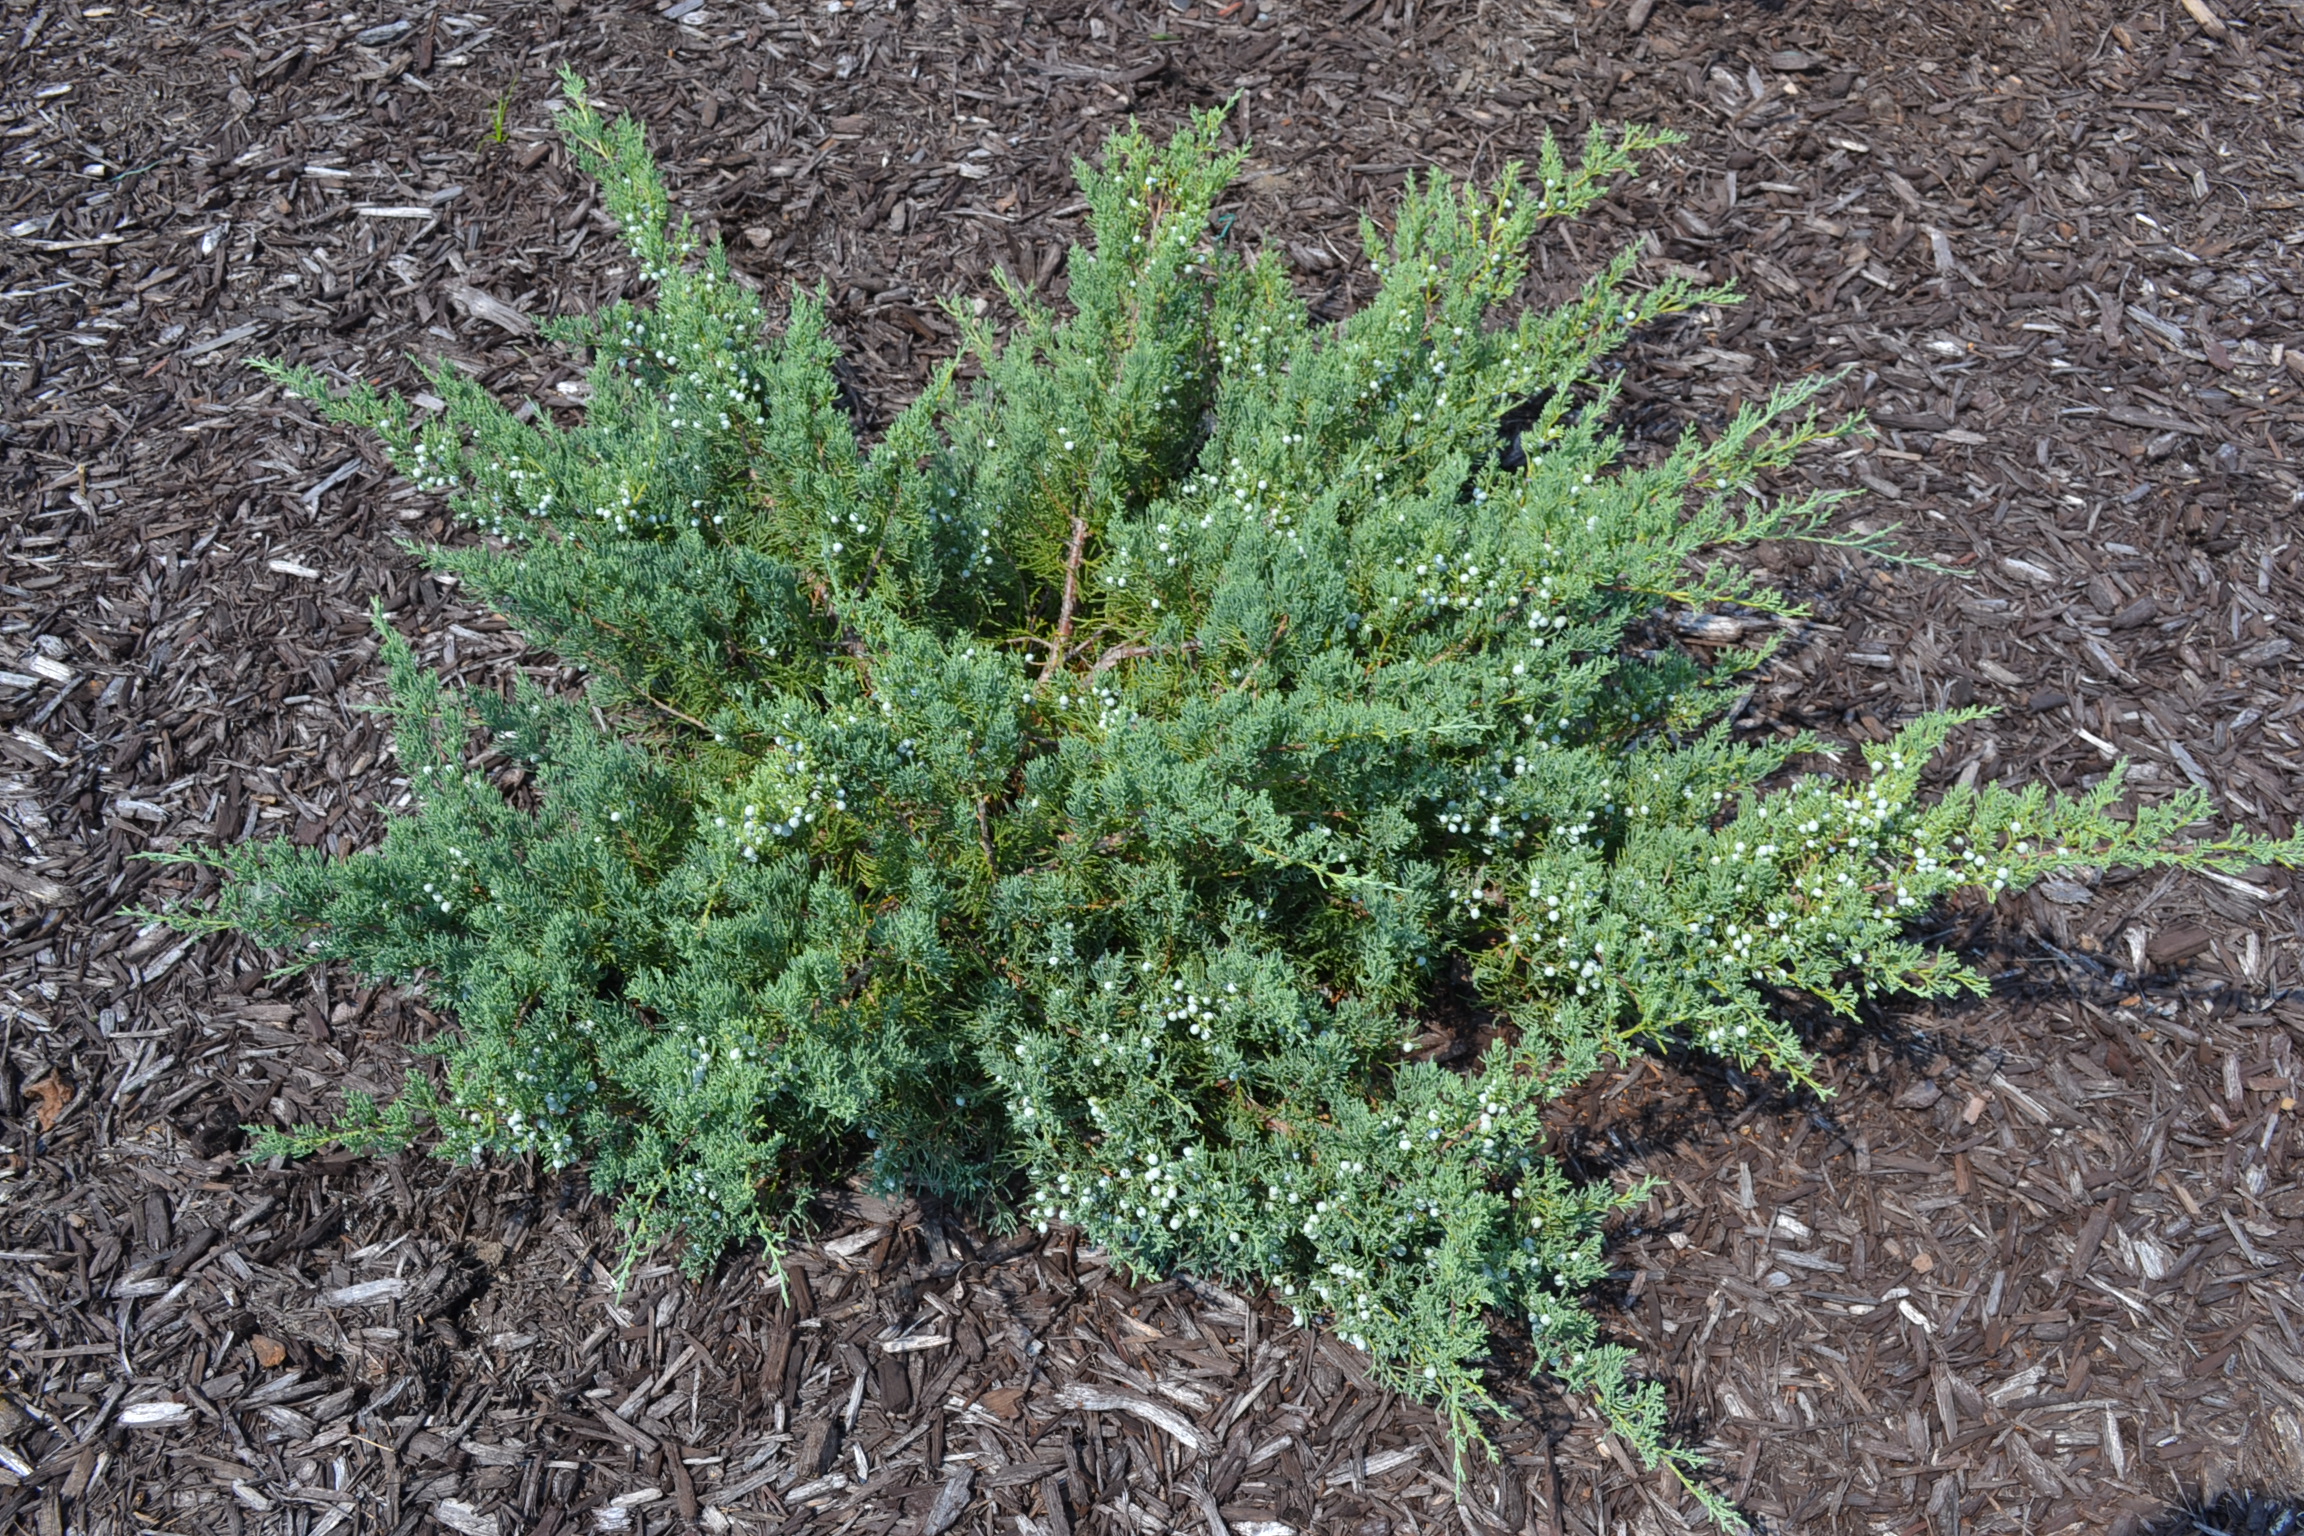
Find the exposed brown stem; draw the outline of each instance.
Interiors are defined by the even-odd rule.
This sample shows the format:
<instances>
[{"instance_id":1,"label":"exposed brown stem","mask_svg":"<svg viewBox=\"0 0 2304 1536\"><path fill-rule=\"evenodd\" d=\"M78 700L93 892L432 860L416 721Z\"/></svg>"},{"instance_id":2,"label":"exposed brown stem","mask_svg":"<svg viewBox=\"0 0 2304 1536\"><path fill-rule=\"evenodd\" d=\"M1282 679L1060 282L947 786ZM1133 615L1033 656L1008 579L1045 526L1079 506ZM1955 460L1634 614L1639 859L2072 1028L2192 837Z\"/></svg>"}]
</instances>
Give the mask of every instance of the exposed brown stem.
<instances>
[{"instance_id":1,"label":"exposed brown stem","mask_svg":"<svg viewBox=\"0 0 2304 1536\"><path fill-rule=\"evenodd\" d=\"M1091 669L1093 674L1097 674L1122 661L1147 656L1154 654L1154 648L1147 645L1123 644L1114 646L1102 654Z\"/></svg>"},{"instance_id":2,"label":"exposed brown stem","mask_svg":"<svg viewBox=\"0 0 2304 1536\"><path fill-rule=\"evenodd\" d=\"M1062 663L1073 626L1079 587L1079 578L1088 532L1088 522L1084 515L1075 514L1072 524L1072 534L1066 561L1066 574L1055 637L1040 679L1043 684L1049 681Z\"/></svg>"},{"instance_id":3,"label":"exposed brown stem","mask_svg":"<svg viewBox=\"0 0 2304 1536\"><path fill-rule=\"evenodd\" d=\"M1092 676L1098 674L1123 661L1160 654L1162 648L1144 644L1121 643L1103 652L1091 669ZM1187 639L1180 648L1188 654L1196 654L1200 648L1199 641Z\"/></svg>"},{"instance_id":4,"label":"exposed brown stem","mask_svg":"<svg viewBox=\"0 0 2304 1536\"><path fill-rule=\"evenodd\" d=\"M709 724L665 701L643 692L642 697L646 698L648 702L669 715L706 732L710 732L712 728Z\"/></svg>"}]
</instances>

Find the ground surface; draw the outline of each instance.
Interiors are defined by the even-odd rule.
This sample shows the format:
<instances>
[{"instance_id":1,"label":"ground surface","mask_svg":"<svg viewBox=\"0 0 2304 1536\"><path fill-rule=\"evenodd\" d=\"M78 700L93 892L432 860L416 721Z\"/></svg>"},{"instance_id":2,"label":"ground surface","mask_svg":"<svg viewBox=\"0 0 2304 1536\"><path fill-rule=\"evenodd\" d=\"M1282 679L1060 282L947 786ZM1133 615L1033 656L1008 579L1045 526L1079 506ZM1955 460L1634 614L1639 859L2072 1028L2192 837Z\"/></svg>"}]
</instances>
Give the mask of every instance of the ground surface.
<instances>
[{"instance_id":1,"label":"ground surface","mask_svg":"<svg viewBox=\"0 0 2304 1536\"><path fill-rule=\"evenodd\" d=\"M419 572L395 541L443 534L436 508L239 365L267 353L410 385L412 352L564 411L566 369L525 318L596 305L632 280L587 193L545 145L550 72L571 63L647 122L680 194L767 287L827 286L864 410L885 418L952 340L936 298L994 298L993 267L1057 292L1077 217L1064 166L1131 110L1156 123L1240 91L1256 146L1233 237L1280 244L1330 312L1351 302L1357 208L1383 210L1411 166L1483 172L1595 117L1667 122L1689 136L1592 221L1544 238L1544 281L1565 285L1619 243L1744 286L1752 303L1643 340L1626 368L1629 420L1652 438L1707 424L1776 380L1840 365L1881 436L1805 473L1877 493L1850 508L1957 574L1778 557L1817 615L1754 690L1741 728L1860 737L1947 700L2002 709L1962 737L1945 773L2077 783L2127 753L2147 795L2195 783L2251 827L2286 830L2303 790L2297 495L2304 462L2296 7L2233 4L2218 37L2180 5L1490 3L907 5L847 11L711 4L680 21L592 0L417 12L281 5L79 6L7 0L0 24L3 531L0 535L1 1303L0 1522L39 1530L341 1532L720 1531L1677 1531L1692 1505L1535 1387L1459 1500L1428 1413L1366 1389L1351 1354L1262 1304L1176 1283L1132 1287L1062 1241L986 1245L937 1213L851 1202L784 1305L745 1262L700 1285L647 1260L617 1289L615 1235L575 1180L423 1160L242 1166L235 1126L323 1112L343 1085L389 1085L439 1018L337 975L275 986L245 946L143 930L120 910L197 894L134 852L271 833L350 850L398 793L372 725L371 598L443 668L476 685L555 665ZM1723 1490L1771 1530L1899 1533L2132 1529L2190 1490L2304 1484L2304 1193L2295 1182L2299 937L2290 877L2129 879L2117 872L1951 921L1999 983L1988 1002L1819 1036L1839 1098L1819 1106L1673 1064L1631 1066L1563 1109L1558 1136L1589 1171L1669 1181L1617 1240L1610 1326L1643 1349Z\"/></svg>"}]
</instances>

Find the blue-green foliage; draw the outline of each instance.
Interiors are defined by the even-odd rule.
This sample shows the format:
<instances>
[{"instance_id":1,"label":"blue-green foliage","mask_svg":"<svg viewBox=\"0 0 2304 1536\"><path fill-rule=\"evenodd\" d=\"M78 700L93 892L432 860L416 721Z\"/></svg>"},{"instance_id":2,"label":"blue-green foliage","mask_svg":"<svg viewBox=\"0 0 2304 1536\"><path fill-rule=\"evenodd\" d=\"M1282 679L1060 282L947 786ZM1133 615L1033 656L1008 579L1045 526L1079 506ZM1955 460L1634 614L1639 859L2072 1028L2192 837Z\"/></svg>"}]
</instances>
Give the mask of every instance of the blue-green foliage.
<instances>
[{"instance_id":1,"label":"blue-green foliage","mask_svg":"<svg viewBox=\"0 0 2304 1536\"><path fill-rule=\"evenodd\" d=\"M1613 1057L1671 1039L1805 1079L1809 1059L1767 999L1789 988L1849 1012L1868 996L1978 990L1976 974L1904 937L1913 917L1959 886L2006 890L2071 865L2263 854L2174 841L2197 803L2112 819L2118 777L2075 801L1967 788L1923 805L1917 775L1956 717L1932 717L1835 778L1781 781L1796 744L1739 745L1716 720L1733 670L1634 648L1626 632L1668 606L1771 599L1706 548L1819 533L1826 498L1770 502L1750 487L1818 435L1800 386L1639 468L1623 464L1596 365L1635 326L1723 295L1630 287L1626 255L1555 312L1507 315L1538 221L1577 214L1661 136L1634 130L1474 192L1432 179L1366 239L1381 291L1347 321L1315 325L1275 264L1218 238L1210 210L1237 164L1209 114L1163 146L1129 130L1080 171L1094 239L1071 259L1068 319L1019 290L1005 339L956 312L980 379L945 371L868 451L837 404L823 313L803 296L778 336L723 259L676 224L637 125L601 122L572 81L566 127L658 293L560 331L592 358L585 425L525 424L452 369L433 376L446 408L420 425L404 402L281 370L492 537L430 559L595 679L584 708L534 691L453 699L390 637L398 749L417 804L374 851L341 861L278 844L217 855L234 877L215 916L294 952L421 983L456 1014L444 1079L284 1145L393 1145L430 1128L446 1155L588 1160L644 1238L680 1237L692 1262L778 1232L817 1181L862 1158L885 1184L944 1191L1008 1219L1072 1222L1132 1265L1266 1284L1472 1428L1491 1313L1527 1320L1546 1366L1595 1397L1644 1456L1687 1462L1660 1440L1663 1407L1576 1299L1602 1271L1601 1222L1635 1192L1571 1182L1538 1148L1545 1106ZM1414 1059L1420 1016L1468 986L1499 1028L1468 1070ZM470 750L474 727L542 796L534 814L512 807ZM1538 400L1519 468L1498 455L1500 417Z\"/></svg>"}]
</instances>

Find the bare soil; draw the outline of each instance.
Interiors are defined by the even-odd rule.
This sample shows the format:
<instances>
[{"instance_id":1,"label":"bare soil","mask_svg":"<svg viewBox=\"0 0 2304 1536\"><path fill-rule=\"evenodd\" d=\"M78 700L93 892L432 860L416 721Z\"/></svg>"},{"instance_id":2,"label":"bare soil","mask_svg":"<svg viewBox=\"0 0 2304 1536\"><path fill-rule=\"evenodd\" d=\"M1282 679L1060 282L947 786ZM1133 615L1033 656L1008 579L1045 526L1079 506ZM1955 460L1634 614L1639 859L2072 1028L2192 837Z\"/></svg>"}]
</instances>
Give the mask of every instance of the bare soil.
<instances>
[{"instance_id":1,"label":"bare soil","mask_svg":"<svg viewBox=\"0 0 2304 1536\"><path fill-rule=\"evenodd\" d=\"M1255 146L1231 238L1280 245L1326 314L1367 289L1355 222L1425 165L1482 175L1594 120L1669 123L1688 138L1538 253L1543 292L1560 292L1620 244L1743 288L1750 302L1644 335L1625 362L1626 424L1652 441L1716 425L1776 382L1831 368L1880 432L1789 477L1873 492L1848 508L1942 572L1796 549L1760 551L1815 607L1739 712L1739 728L1871 739L1924 708L1986 702L1942 773L2073 786L2127 755L2145 797L2198 785L2231 820L2284 833L2299 801L2304 182L2295 4L1945 3L1313 0L800 7L482 0L441 12L231 2L135 7L4 0L0 85L0 481L0 1122L0 1524L40 1531L462 1532L1157 1532L1679 1531L1694 1506L1499 1350L1498 1377L1523 1411L1459 1485L1428 1410L1370 1389L1354 1355L1257 1298L1119 1276L1066 1235L997 1242L938 1209L837 1202L782 1299L755 1259L695 1284L652 1254L633 1267L580 1179L420 1158L247 1166L239 1126L323 1115L343 1087L389 1088L443 1021L420 1000L332 974L277 984L245 943L183 940L125 914L204 894L136 853L267 834L349 852L400 794L373 723L372 599L446 672L475 687L559 670L401 550L449 532L438 507L240 365L267 354L416 388L415 359L442 359L549 413L575 408L532 322L637 290L611 232L549 138L551 73L565 63L647 122L680 197L772 295L820 284L832 297L858 408L883 420L954 342L937 298L998 300L994 268L1057 294L1080 214L1066 166L1132 112L1157 125L1234 95ZM2111 871L1946 916L1942 934L1995 976L1990 999L1816 1031L1836 1096L1801 1100L1695 1062L1631 1063L1561 1109L1555 1142L1591 1175L1667 1181L1617 1234L1609 1322L1663 1380L1720 1488L1771 1531L2137 1531L2194 1497L2304 1487L2304 1187L2298 1184L2299 909L2288 872L2172 878Z\"/></svg>"}]
</instances>

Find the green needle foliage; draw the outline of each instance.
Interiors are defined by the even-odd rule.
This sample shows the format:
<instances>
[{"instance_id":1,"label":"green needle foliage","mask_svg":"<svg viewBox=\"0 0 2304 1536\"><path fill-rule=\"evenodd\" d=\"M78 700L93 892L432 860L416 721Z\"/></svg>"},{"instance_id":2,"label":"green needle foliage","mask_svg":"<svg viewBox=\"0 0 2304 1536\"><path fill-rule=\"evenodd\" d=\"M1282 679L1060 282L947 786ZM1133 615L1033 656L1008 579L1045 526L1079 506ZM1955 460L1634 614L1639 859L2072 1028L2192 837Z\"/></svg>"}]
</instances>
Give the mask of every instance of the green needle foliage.
<instances>
[{"instance_id":1,"label":"green needle foliage","mask_svg":"<svg viewBox=\"0 0 2304 1536\"><path fill-rule=\"evenodd\" d=\"M398 752L416 801L375 850L342 861L280 843L207 854L233 878L205 923L421 986L455 1011L440 1078L262 1150L396 1146L429 1134L445 1156L587 1161L644 1242L677 1237L698 1267L737 1241L777 1241L813 1188L862 1161L884 1187L940 1192L1006 1221L1069 1222L1132 1266L1268 1286L1477 1439L1492 1322L1524 1324L1546 1370L1593 1399L1649 1464L1695 1465L1664 1438L1664 1402L1578 1300L1603 1270L1603 1220L1646 1190L1579 1184L1539 1151L1545 1107L1615 1057L1673 1042L1809 1083L1811 1060L1770 1000L1800 992L1849 1014L1873 997L1981 991L1976 973L1906 936L1929 905L1963 887L2002 892L2075 865L2262 859L2263 847L2178 840L2203 807L2191 798L2115 819L2119 776L2073 800L1991 787L1920 800L1920 769L1963 715L1931 716L1836 777L1787 778L1798 743L1738 744L1719 718L1745 654L1705 666L1632 637L1665 606L1773 600L1706 549L1822 533L1829 496L1770 501L1752 485L1821 435L1803 384L1638 467L1625 462L1597 365L1634 327L1726 294L1631 286L1629 251L1552 313L1508 314L1535 227L1583 211L1665 135L1633 129L1473 191L1432 178L1366 239L1381 291L1349 320L1315 325L1276 262L1228 246L1210 212L1240 161L1208 113L1163 145L1128 130L1079 171L1094 237L1071 257L1069 318L1015 288L1006 338L955 310L977 378L950 367L867 449L837 403L824 313L803 296L774 336L752 291L677 221L637 124L602 122L571 77L565 130L657 292L557 330L590 356L591 406L580 428L521 421L461 373L437 369L438 414L286 367L284 381L364 429L489 537L428 559L593 678L588 707L535 691L450 697L387 630ZM1461 1071L1420 1059L1421 1019L1470 1004L1496 1020L1492 1045ZM540 803L516 808L488 766L517 765ZM1532 408L1517 455L1500 454L1500 419Z\"/></svg>"}]
</instances>

